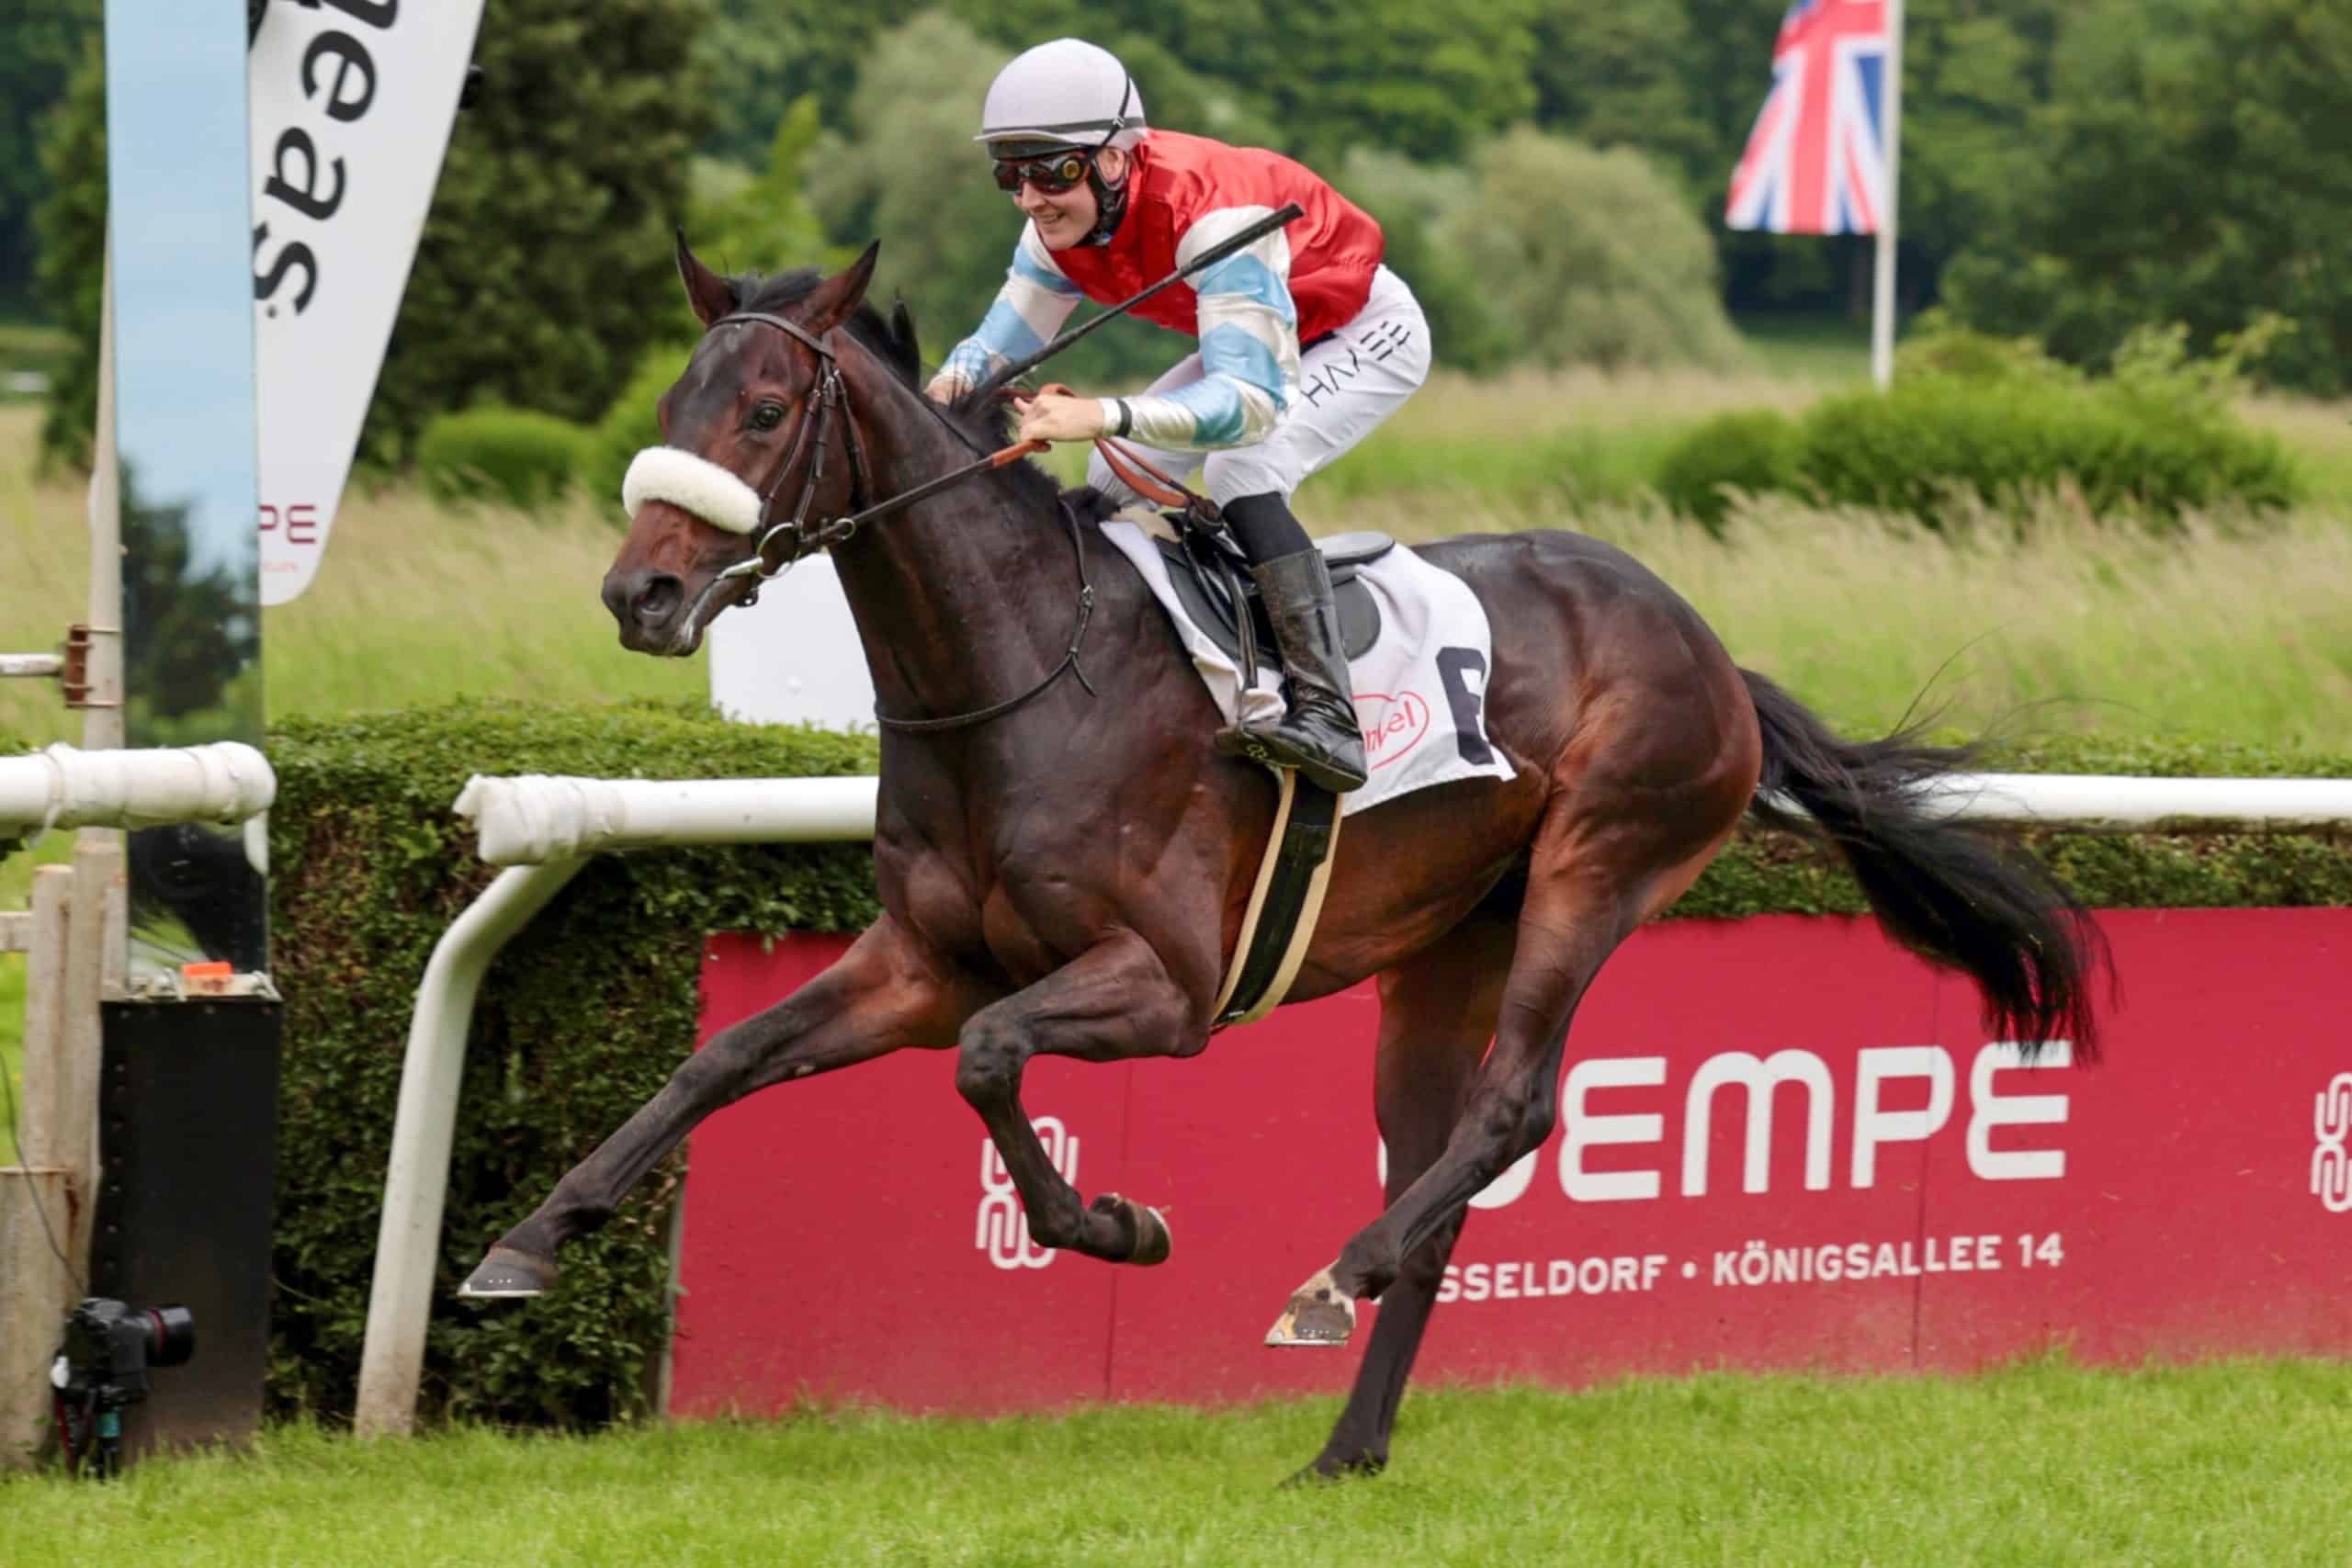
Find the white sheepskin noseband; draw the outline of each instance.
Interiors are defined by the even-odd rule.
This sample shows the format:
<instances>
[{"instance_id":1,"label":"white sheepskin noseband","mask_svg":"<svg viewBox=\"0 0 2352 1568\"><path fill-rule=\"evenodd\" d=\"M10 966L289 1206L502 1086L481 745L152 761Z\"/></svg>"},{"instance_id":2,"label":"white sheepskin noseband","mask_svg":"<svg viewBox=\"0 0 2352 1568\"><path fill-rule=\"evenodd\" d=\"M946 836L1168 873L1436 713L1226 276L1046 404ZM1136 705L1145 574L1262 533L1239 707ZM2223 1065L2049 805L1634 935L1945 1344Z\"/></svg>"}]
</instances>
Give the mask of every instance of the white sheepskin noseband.
<instances>
[{"instance_id":1,"label":"white sheepskin noseband","mask_svg":"<svg viewBox=\"0 0 2352 1568\"><path fill-rule=\"evenodd\" d=\"M760 498L749 484L721 466L680 448L664 446L642 449L633 459L625 476L622 498L626 513L632 517L649 502L666 502L720 529L748 536L758 531L762 508Z\"/></svg>"}]
</instances>

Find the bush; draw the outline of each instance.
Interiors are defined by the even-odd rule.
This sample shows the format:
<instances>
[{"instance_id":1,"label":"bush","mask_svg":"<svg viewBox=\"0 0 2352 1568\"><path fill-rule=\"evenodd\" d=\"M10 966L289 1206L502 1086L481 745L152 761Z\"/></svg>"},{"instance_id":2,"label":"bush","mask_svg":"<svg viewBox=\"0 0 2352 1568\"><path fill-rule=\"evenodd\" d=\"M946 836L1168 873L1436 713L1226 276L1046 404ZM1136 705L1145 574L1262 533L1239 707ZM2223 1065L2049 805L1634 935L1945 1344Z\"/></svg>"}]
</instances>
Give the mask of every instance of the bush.
<instances>
[{"instance_id":1,"label":"bush","mask_svg":"<svg viewBox=\"0 0 2352 1568\"><path fill-rule=\"evenodd\" d=\"M1756 494L1801 490L1803 446L1795 422L1774 410L1728 412L1713 417L1681 436L1661 459L1654 486L1668 504L1719 534L1734 492Z\"/></svg>"},{"instance_id":2,"label":"bush","mask_svg":"<svg viewBox=\"0 0 2352 1568\"><path fill-rule=\"evenodd\" d=\"M2300 499L2301 486L2286 450L2275 437L2249 430L2225 409L2199 405L2116 381L2076 386L2018 376L1988 381L1938 373L1900 382L1883 395L1865 390L1825 399L1802 422L1804 479L1825 501L1908 512L1934 527L1953 491L1967 491L1996 508L2014 509L2033 494L2074 491L2093 515L2132 514L2163 522L2188 509L2233 505L2257 509L2284 507Z\"/></svg>"},{"instance_id":3,"label":"bush","mask_svg":"<svg viewBox=\"0 0 2352 1568\"><path fill-rule=\"evenodd\" d=\"M449 505L492 500L529 512L560 500L585 465L592 433L551 415L502 407L487 407L433 418L418 442L416 460L425 488L435 499Z\"/></svg>"},{"instance_id":4,"label":"bush","mask_svg":"<svg viewBox=\"0 0 2352 1568\"><path fill-rule=\"evenodd\" d=\"M656 411L659 400L679 378L692 352L692 344L658 346L643 356L611 407L584 436L578 479L593 505L625 526L627 519L620 510L622 484L629 463L640 449L662 443Z\"/></svg>"}]
</instances>

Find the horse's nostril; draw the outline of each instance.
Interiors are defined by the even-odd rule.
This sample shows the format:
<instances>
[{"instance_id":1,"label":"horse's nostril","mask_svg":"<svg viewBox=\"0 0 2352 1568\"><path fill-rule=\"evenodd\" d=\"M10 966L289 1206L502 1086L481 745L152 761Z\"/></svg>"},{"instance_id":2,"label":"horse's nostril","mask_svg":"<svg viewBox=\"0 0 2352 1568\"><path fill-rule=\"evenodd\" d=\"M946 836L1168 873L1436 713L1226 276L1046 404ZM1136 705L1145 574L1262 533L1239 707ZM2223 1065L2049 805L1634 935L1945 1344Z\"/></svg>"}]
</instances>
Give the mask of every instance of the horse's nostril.
<instances>
[{"instance_id":1,"label":"horse's nostril","mask_svg":"<svg viewBox=\"0 0 2352 1568\"><path fill-rule=\"evenodd\" d=\"M638 593L633 611L639 623L650 626L657 625L674 612L682 596L682 584L676 577L664 574L651 577Z\"/></svg>"}]
</instances>

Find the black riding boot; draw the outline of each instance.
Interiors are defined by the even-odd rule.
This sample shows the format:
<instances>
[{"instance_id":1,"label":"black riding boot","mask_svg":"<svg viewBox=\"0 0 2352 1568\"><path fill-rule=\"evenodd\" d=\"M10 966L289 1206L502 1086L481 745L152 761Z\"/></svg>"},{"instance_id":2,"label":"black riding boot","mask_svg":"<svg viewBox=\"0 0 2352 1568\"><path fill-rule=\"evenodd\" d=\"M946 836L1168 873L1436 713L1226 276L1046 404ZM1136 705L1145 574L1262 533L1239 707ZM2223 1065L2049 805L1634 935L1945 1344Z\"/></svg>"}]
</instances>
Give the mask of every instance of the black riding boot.
<instances>
[{"instance_id":1,"label":"black riding boot","mask_svg":"<svg viewBox=\"0 0 2352 1568\"><path fill-rule=\"evenodd\" d=\"M1216 737L1218 750L1280 767L1295 767L1313 783L1340 794L1357 789L1367 780L1365 747L1356 718L1335 597L1324 561L1277 493L1238 498L1223 510L1237 537L1252 558L1252 573L1266 604L1287 682L1287 711L1277 723L1228 727ZM1297 547L1277 554L1263 547L1288 543Z\"/></svg>"}]
</instances>

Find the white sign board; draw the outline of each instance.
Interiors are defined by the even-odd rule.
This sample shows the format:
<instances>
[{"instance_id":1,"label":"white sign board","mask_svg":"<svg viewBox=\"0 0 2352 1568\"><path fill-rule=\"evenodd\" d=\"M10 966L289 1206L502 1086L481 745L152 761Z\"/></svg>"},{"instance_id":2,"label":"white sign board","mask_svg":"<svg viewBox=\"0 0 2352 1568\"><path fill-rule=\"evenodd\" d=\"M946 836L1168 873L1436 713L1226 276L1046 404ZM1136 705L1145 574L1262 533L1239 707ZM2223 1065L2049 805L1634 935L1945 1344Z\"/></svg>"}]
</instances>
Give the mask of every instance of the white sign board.
<instances>
[{"instance_id":1,"label":"white sign board","mask_svg":"<svg viewBox=\"0 0 2352 1568\"><path fill-rule=\"evenodd\" d=\"M266 606L290 602L311 583L323 552L444 158L482 8L482 0L309 0L268 6L249 56L249 123L253 210L252 253L258 413L261 600Z\"/></svg>"},{"instance_id":2,"label":"white sign board","mask_svg":"<svg viewBox=\"0 0 2352 1568\"><path fill-rule=\"evenodd\" d=\"M763 587L756 605L729 609L712 622L706 639L713 705L728 716L743 722L809 724L834 729L874 728L876 698L858 634L830 556L812 555Z\"/></svg>"}]
</instances>

